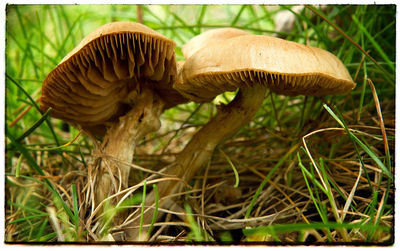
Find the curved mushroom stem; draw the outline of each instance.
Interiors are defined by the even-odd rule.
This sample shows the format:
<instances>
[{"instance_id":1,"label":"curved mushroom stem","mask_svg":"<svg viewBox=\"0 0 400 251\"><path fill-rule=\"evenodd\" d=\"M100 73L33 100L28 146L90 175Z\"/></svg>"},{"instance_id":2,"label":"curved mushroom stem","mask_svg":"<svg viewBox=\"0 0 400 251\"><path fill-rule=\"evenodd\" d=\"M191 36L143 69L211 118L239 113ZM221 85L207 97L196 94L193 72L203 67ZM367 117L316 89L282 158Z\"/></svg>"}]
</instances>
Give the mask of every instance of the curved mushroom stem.
<instances>
[{"instance_id":1,"label":"curved mushroom stem","mask_svg":"<svg viewBox=\"0 0 400 251\"><path fill-rule=\"evenodd\" d=\"M125 115L119 118L119 122L112 125L107 131L106 135L99 151L100 156L96 158L90 172L92 179L92 190L94 197L94 203L96 206L109 196L128 187L128 179L135 148L138 141L144 137L147 133L158 130L160 126L159 117L163 109L165 103L154 93L148 89L143 89L135 99L135 104L131 110Z\"/></svg>"},{"instance_id":2,"label":"curved mushroom stem","mask_svg":"<svg viewBox=\"0 0 400 251\"><path fill-rule=\"evenodd\" d=\"M185 182L167 181L158 183L159 198L159 207L167 208L172 204L170 199L166 198L166 196L182 191L184 188L184 183L190 181L206 163L210 160L215 147L222 142L235 134L238 130L252 119L262 103L265 95L266 87L262 86L256 86L252 88L246 88L240 89L234 100L226 106L222 106L214 117L196 133L190 141L178 156L173 166L165 172L168 174L178 176ZM155 198L154 191L146 196L146 205L147 209L143 216L143 226L142 233L146 233L147 229L145 225L151 223L153 212L153 206ZM136 241L142 238L138 236L139 230L139 224L140 216L138 215L129 225L126 230L126 240Z\"/></svg>"}]
</instances>

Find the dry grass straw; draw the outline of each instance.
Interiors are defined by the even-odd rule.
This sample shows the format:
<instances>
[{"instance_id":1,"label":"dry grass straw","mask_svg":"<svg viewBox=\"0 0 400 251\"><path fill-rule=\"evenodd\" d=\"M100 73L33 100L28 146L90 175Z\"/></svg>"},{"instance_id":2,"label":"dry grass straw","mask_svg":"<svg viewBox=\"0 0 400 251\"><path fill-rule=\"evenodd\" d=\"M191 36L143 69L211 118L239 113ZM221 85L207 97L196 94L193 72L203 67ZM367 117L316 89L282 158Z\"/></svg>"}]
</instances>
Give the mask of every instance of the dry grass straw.
<instances>
[{"instance_id":1,"label":"dry grass straw","mask_svg":"<svg viewBox=\"0 0 400 251\"><path fill-rule=\"evenodd\" d=\"M215 151L211 162L186 186L187 190L179 194L171 194L167 199L173 199L174 203L170 208L158 208L159 215L164 215L154 225L154 230L151 235L145 236L142 240L154 242L185 242L189 240L191 231L182 202L189 204L193 212L193 216L207 241L216 241L225 232L229 232L234 240L248 241L252 238L243 236L241 229L253 227L286 223L307 223L321 220L313 204L303 176L297 162L296 153L300 153L303 164L308 165L311 160L324 159L328 176L334 183L343 196L334 189L330 190L335 200L336 209L332 210L328 206L328 217L334 221L336 213L340 221L357 222L369 217L365 211L371 201L371 193L366 177L361 168L352 144L342 128L337 128L333 119L325 118L315 123L311 120L305 123L304 128L310 128L300 138L294 134L297 125L280 124L279 130L266 129L253 122L233 138L222 145L220 151ZM47 154L37 155L38 163L46 164L47 178L52 182L66 203L73 209L72 184L77 185L79 212L79 241L86 242L118 239L119 233L134 220L133 215L141 206L123 203L135 193L140 193L144 183L139 177L145 177L147 186L154 184L166 179L179 179L164 175L163 171L169 164L173 164L174 157L179 151L175 147L185 145L192 132L185 134L185 127L181 126L183 132L171 142L170 136L175 130L156 133L153 138L147 138L139 147L137 152L141 153L161 142L170 142L167 148L151 154L137 154L135 164L131 164L133 172L128 189L122 190L106 199L96 208L92 208L91 190L93 177L88 176L88 170L78 161L65 154L71 165L68 170L61 169L61 156ZM382 120L374 112L365 110L358 124L348 126L355 135L364 137L375 152L383 156L386 149L379 134ZM23 193L10 190L29 190L42 203L53 210L62 210L49 199L49 193L40 187L40 183L22 178L27 168L23 161L21 171L22 177L8 177L16 185L8 187L8 196L19 196ZM278 235L281 241L291 243L301 240L323 242L328 240L340 242L344 241L343 236L337 232L310 230L300 237L298 231ZM103 216L108 213L100 209L108 201L116 201L115 206L128 211L126 219L118 225L106 224L109 228L99 232L100 225L104 227ZM297 144L294 154L289 157L272 177L257 199L249 219L244 217L255 192L268 173L287 151ZM387 180L381 178L381 170L366 158L365 167L373 186L379 193L379 211L383 209L384 196L387 186ZM52 240L61 240L66 237L61 234L69 227L68 222L58 222L54 220L53 211L49 211L56 234ZM6 240L18 241L19 226L8 224ZM394 120L393 106L384 102L381 105L386 121ZM6 210L6 219L8 223L24 211L12 206ZM366 237L364 233L352 231L347 233L347 241L363 241ZM389 122L386 126L387 137L385 137L388 146L393 145L394 129ZM380 217L381 224L393 227L393 214ZM235 188L236 179L231 164L233 164L238 174L240 184ZM333 156L329 156L330 146L339 144ZM298 143L303 142L311 159L302 151ZM23 204L22 198L8 198ZM351 117L354 111L349 111L344 117ZM265 236L261 240L272 241L271 237ZM327 204L327 198L321 195L322 202ZM383 236L381 240L390 239L390 236ZM393 190L388 194L393 200ZM117 161L106 157L107 161ZM368 220L376 222L377 218ZM89 159L89 153L84 157ZM40 181L41 177L35 177ZM228 162L226 156L232 163Z\"/></svg>"}]
</instances>

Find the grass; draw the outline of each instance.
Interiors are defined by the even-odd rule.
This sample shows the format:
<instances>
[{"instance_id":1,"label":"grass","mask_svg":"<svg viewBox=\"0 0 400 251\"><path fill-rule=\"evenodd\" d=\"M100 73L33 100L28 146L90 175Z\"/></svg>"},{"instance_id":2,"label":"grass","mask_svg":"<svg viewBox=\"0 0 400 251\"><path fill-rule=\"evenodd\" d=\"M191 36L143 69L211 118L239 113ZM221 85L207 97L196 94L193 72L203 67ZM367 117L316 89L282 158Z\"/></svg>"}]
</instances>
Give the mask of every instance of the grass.
<instances>
[{"instance_id":1,"label":"grass","mask_svg":"<svg viewBox=\"0 0 400 251\"><path fill-rule=\"evenodd\" d=\"M149 230L142 231L145 241L161 243L254 243L271 244L286 243L391 245L394 240L394 181L393 177L395 130L395 5L351 5L307 6L299 12L293 12L295 17L292 29L288 31L274 31L274 17L282 11L291 11L291 6L229 5L142 5L141 9L144 23L177 43L177 60L183 60L181 48L190 38L211 28L231 26L247 30L254 34L272 35L329 50L343 61L358 86L348 95L320 97L289 97L268 93L261 108L253 120L234 137L223 144L214 153L212 161L189 184L191 188L180 195L170 195L178 201L173 208L160 208L156 205L156 214L164 216L157 222L155 216ZM189 140L195 130L205 124L216 111L216 101L201 105L189 103L167 110L162 116L162 129L146 137L136 149L135 163L138 167L130 179L131 189L126 201L115 208L110 202L105 212L95 212L87 195L89 182L87 174L93 146L90 140L78 130L50 117L51 110L43 113L38 109L41 85L45 77L84 36L102 24L120 20L136 21L138 8L134 5L8 5L6 32L5 165L5 242L10 243L96 242L109 240L110 234L117 234L125 224L113 225L113 216L122 212L129 214L135 210L145 211L143 202L149 192L157 188L155 179L162 179L158 172L173 161L175 156ZM215 99L225 103L233 98L230 92ZM99 233L100 214L108 224Z\"/></svg>"}]
</instances>

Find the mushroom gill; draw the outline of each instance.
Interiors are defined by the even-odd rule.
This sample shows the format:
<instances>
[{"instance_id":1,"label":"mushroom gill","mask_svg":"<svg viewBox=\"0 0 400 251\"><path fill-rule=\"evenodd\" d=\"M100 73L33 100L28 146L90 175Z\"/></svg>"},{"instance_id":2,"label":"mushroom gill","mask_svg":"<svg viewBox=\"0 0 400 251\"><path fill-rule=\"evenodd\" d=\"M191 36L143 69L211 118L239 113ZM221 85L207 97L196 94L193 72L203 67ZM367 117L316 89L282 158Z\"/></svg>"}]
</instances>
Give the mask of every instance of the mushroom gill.
<instances>
[{"instance_id":1,"label":"mushroom gill","mask_svg":"<svg viewBox=\"0 0 400 251\"><path fill-rule=\"evenodd\" d=\"M41 102L41 110L46 111L49 107L53 107L53 116L64 120L64 114L68 121L79 124L85 129L86 124L81 116L71 117L61 103L74 104L78 108L82 108L82 116L86 116L85 107L92 110L91 115L97 113L102 116L106 112L107 116L91 117L89 126L101 126L108 122L117 122L113 114L125 114L130 106L123 105L126 96L133 91L140 92L141 89L148 87L154 90L165 102L165 109L186 101L181 95L172 89L172 85L176 77L176 67L174 49L175 45L173 41L167 39L144 25L128 22L117 22L102 26L90 34L73 50L66 56L54 70L49 73L43 83ZM105 110L107 106L116 111L107 113ZM105 134L105 127L100 136ZM115 102L113 106L108 102Z\"/></svg>"}]
</instances>

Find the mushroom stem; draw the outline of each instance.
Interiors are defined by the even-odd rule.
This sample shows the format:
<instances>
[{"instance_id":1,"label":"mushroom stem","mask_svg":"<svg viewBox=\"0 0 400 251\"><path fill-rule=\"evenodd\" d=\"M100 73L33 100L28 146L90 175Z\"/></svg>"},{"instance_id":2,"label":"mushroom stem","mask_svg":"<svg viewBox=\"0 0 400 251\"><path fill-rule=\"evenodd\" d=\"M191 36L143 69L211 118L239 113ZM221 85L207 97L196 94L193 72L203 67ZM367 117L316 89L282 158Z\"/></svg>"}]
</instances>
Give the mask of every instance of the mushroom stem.
<instances>
[{"instance_id":1,"label":"mushroom stem","mask_svg":"<svg viewBox=\"0 0 400 251\"><path fill-rule=\"evenodd\" d=\"M135 148L138 141L144 137L147 133L158 130L160 126L159 117L163 109L165 103L157 97L155 93L148 89L143 89L138 95L134 105L130 111L125 115L119 118L118 122L113 124L107 131L106 135L98 153L99 157L94 160L94 165L91 172L95 186L94 190L95 202L96 207L102 201L110 195L122 190L128 187L128 179Z\"/></svg>"},{"instance_id":2,"label":"mushroom stem","mask_svg":"<svg viewBox=\"0 0 400 251\"><path fill-rule=\"evenodd\" d=\"M167 181L158 183L159 198L159 207L167 208L173 203L166 196L182 191L185 183L189 182L210 159L216 146L233 135L238 132L240 128L249 122L254 116L261 105L264 99L266 87L260 85L256 85L251 88L244 88L240 89L234 100L227 105L219 108L217 114L205 125L197 132L183 150L179 154L173 166L165 172L168 174L177 176L185 182ZM146 210L143 217L143 225L150 224L153 214L154 192L151 192L146 198ZM126 239L130 241L137 240L142 237L138 237L140 216L137 216L126 230Z\"/></svg>"}]
</instances>

